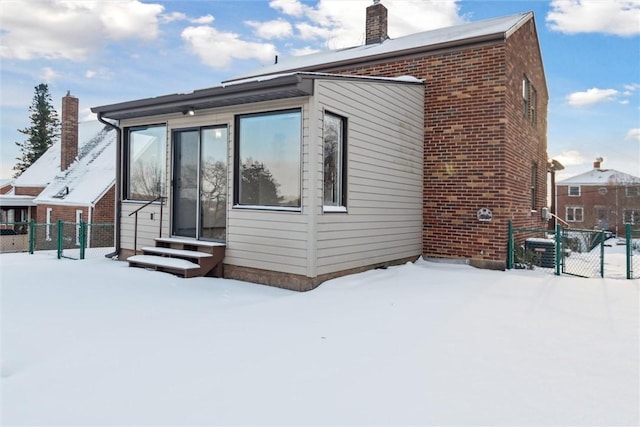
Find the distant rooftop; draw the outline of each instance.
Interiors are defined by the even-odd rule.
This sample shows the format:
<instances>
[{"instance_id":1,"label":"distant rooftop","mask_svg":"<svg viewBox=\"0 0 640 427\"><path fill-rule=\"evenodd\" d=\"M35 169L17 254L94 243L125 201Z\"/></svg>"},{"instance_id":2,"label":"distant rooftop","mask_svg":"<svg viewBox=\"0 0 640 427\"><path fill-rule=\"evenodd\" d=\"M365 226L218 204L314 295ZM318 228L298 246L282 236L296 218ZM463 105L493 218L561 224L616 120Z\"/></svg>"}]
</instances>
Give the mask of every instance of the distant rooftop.
<instances>
[{"instance_id":1,"label":"distant rooftop","mask_svg":"<svg viewBox=\"0 0 640 427\"><path fill-rule=\"evenodd\" d=\"M605 169L595 168L589 171L566 179L558 182L557 185L565 185L569 184L582 185L599 185L632 184L640 184L640 178L629 174L612 169Z\"/></svg>"}]
</instances>

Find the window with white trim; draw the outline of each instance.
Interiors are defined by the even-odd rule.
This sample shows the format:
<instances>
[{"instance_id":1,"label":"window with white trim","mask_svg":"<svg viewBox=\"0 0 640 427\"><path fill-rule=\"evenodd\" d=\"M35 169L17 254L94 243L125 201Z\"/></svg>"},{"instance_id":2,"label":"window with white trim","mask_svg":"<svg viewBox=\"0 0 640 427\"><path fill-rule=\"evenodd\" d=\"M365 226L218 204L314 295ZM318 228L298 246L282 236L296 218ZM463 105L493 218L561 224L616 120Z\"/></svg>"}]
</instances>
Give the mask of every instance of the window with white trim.
<instances>
[{"instance_id":1,"label":"window with white trim","mask_svg":"<svg viewBox=\"0 0 640 427\"><path fill-rule=\"evenodd\" d=\"M523 77L522 86L523 108L523 112L524 116L528 118L531 123L535 124L537 120L537 92L535 88L531 82L526 75Z\"/></svg>"},{"instance_id":2,"label":"window with white trim","mask_svg":"<svg viewBox=\"0 0 640 427\"><path fill-rule=\"evenodd\" d=\"M78 246L80 246L81 242L81 224L83 211L81 210L76 210L75 221L76 222L75 227L76 243L74 243Z\"/></svg>"},{"instance_id":3,"label":"window with white trim","mask_svg":"<svg viewBox=\"0 0 640 427\"><path fill-rule=\"evenodd\" d=\"M625 187L625 193L626 197L640 197L640 185L631 185Z\"/></svg>"},{"instance_id":4,"label":"window with white trim","mask_svg":"<svg viewBox=\"0 0 640 427\"><path fill-rule=\"evenodd\" d=\"M623 216L623 220L625 224L637 225L640 224L640 210L638 209L624 209Z\"/></svg>"},{"instance_id":5,"label":"window with white trim","mask_svg":"<svg viewBox=\"0 0 640 427\"><path fill-rule=\"evenodd\" d=\"M325 112L324 117L323 156L323 199L324 211L346 211L346 118L331 113Z\"/></svg>"},{"instance_id":6,"label":"window with white trim","mask_svg":"<svg viewBox=\"0 0 640 427\"><path fill-rule=\"evenodd\" d=\"M582 222L583 220L583 207L566 207L565 217L567 222Z\"/></svg>"},{"instance_id":7,"label":"window with white trim","mask_svg":"<svg viewBox=\"0 0 640 427\"><path fill-rule=\"evenodd\" d=\"M46 208L46 217L45 234L45 238L48 242L52 240L51 236L51 232L52 224L51 225L52 217L52 208Z\"/></svg>"},{"instance_id":8,"label":"window with white trim","mask_svg":"<svg viewBox=\"0 0 640 427\"><path fill-rule=\"evenodd\" d=\"M581 194L581 187L579 186L570 186L572 185L568 186L568 195L572 197L579 197Z\"/></svg>"}]
</instances>

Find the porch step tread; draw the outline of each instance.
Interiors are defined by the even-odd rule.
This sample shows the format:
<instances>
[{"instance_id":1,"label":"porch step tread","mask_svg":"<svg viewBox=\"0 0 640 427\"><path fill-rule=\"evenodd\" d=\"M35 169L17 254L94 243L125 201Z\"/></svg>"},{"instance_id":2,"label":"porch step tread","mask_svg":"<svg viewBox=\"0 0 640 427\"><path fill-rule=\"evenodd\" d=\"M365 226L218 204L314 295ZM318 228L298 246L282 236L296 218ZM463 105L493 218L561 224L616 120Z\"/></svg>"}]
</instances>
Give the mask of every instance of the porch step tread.
<instances>
[{"instance_id":1,"label":"porch step tread","mask_svg":"<svg viewBox=\"0 0 640 427\"><path fill-rule=\"evenodd\" d=\"M191 258L209 258L213 256L212 254L203 252L187 250L175 249L172 248L156 247L149 246L141 248L142 251L146 253L151 253L163 255L172 255L180 257Z\"/></svg>"},{"instance_id":2,"label":"porch step tread","mask_svg":"<svg viewBox=\"0 0 640 427\"><path fill-rule=\"evenodd\" d=\"M175 268L187 270L194 269L200 269L199 265L183 259L166 257L153 255L135 255L127 258L127 261L142 265Z\"/></svg>"},{"instance_id":3,"label":"porch step tread","mask_svg":"<svg viewBox=\"0 0 640 427\"><path fill-rule=\"evenodd\" d=\"M196 240L181 238L156 238L155 241L165 243L177 243L196 246L209 247L225 247L226 245L225 243L208 241Z\"/></svg>"}]
</instances>

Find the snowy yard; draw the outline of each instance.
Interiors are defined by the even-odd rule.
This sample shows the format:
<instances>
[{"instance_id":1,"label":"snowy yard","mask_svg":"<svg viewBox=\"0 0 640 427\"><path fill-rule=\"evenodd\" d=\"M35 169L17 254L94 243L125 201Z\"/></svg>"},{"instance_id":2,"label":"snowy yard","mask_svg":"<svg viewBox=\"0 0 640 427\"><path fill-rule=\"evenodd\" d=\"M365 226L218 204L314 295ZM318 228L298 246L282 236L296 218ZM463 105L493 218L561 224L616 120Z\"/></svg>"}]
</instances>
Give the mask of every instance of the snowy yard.
<instances>
[{"instance_id":1,"label":"snowy yard","mask_svg":"<svg viewBox=\"0 0 640 427\"><path fill-rule=\"evenodd\" d=\"M58 260L52 254L0 254L2 289L2 425L380 425L636 425L640 424L639 281L561 277L535 271L494 272L458 265L423 262L358 274L327 282L312 292L298 293L231 280L206 278L188 279L133 268L97 255L84 261Z\"/></svg>"}]
</instances>

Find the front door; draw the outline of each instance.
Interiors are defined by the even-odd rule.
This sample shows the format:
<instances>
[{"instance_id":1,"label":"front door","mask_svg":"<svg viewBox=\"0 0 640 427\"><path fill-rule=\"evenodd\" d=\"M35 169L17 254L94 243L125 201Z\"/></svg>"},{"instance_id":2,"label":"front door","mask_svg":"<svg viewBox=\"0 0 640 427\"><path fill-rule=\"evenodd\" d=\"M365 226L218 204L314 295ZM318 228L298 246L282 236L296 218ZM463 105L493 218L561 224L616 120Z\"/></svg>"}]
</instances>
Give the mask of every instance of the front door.
<instances>
[{"instance_id":1,"label":"front door","mask_svg":"<svg viewBox=\"0 0 640 427\"><path fill-rule=\"evenodd\" d=\"M173 200L172 235L179 237L213 240L226 240L227 176L227 126L213 126L209 127L177 130L173 132Z\"/></svg>"}]
</instances>

